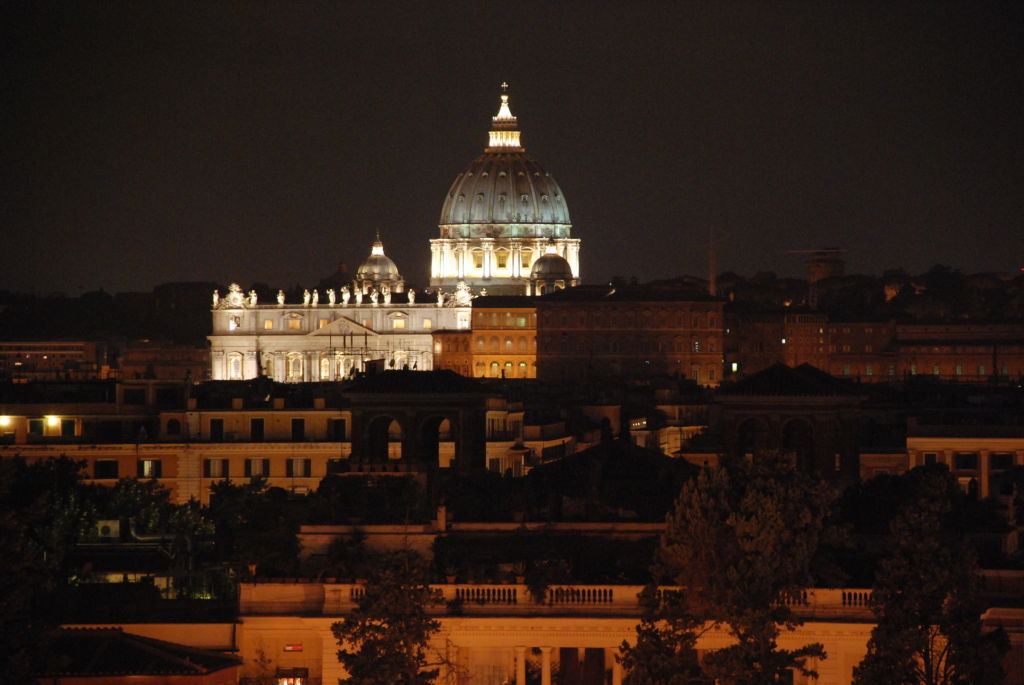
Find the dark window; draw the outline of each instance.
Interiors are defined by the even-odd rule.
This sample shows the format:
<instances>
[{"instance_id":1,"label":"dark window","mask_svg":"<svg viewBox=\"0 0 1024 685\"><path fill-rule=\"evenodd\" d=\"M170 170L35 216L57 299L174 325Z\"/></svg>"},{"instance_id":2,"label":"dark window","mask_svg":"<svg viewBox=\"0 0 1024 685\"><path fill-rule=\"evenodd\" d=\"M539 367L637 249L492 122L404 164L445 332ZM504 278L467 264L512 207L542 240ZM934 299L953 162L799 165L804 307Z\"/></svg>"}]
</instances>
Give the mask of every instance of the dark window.
<instances>
[{"instance_id":1,"label":"dark window","mask_svg":"<svg viewBox=\"0 0 1024 685\"><path fill-rule=\"evenodd\" d=\"M245 462L244 473L245 477L261 476L268 477L270 474L270 459L246 459Z\"/></svg>"},{"instance_id":2,"label":"dark window","mask_svg":"<svg viewBox=\"0 0 1024 685\"><path fill-rule=\"evenodd\" d=\"M286 475L289 477L311 477L311 459L288 459L286 463Z\"/></svg>"},{"instance_id":3,"label":"dark window","mask_svg":"<svg viewBox=\"0 0 1024 685\"><path fill-rule=\"evenodd\" d=\"M265 430L264 429L264 418L252 418L250 421L250 440L258 442L264 441Z\"/></svg>"},{"instance_id":4,"label":"dark window","mask_svg":"<svg viewBox=\"0 0 1024 685\"><path fill-rule=\"evenodd\" d=\"M346 438L346 423L345 419L339 419L336 418L329 421L328 440L343 442Z\"/></svg>"},{"instance_id":5,"label":"dark window","mask_svg":"<svg viewBox=\"0 0 1024 685\"><path fill-rule=\"evenodd\" d=\"M124 404L133 405L145 405L145 389L125 389L123 392L123 400Z\"/></svg>"},{"instance_id":6,"label":"dark window","mask_svg":"<svg viewBox=\"0 0 1024 685\"><path fill-rule=\"evenodd\" d=\"M990 468L994 470L1008 470L1013 468L1014 455L1011 453L994 453L990 455Z\"/></svg>"},{"instance_id":7,"label":"dark window","mask_svg":"<svg viewBox=\"0 0 1024 685\"><path fill-rule=\"evenodd\" d=\"M156 459L146 459L142 460L138 460L138 469L137 474L139 478L158 478L162 477L162 464L160 460Z\"/></svg>"},{"instance_id":8,"label":"dark window","mask_svg":"<svg viewBox=\"0 0 1024 685\"><path fill-rule=\"evenodd\" d=\"M293 418L291 421L291 425L292 441L305 441L305 419L301 418Z\"/></svg>"},{"instance_id":9,"label":"dark window","mask_svg":"<svg viewBox=\"0 0 1024 685\"><path fill-rule=\"evenodd\" d=\"M156 402L158 407L164 409L176 407L180 405L179 392L176 388L158 388L156 391Z\"/></svg>"},{"instance_id":10,"label":"dark window","mask_svg":"<svg viewBox=\"0 0 1024 685\"><path fill-rule=\"evenodd\" d=\"M326 468L327 474L334 474L343 473L348 471L347 460L339 459L330 459L327 461Z\"/></svg>"},{"instance_id":11,"label":"dark window","mask_svg":"<svg viewBox=\"0 0 1024 685\"><path fill-rule=\"evenodd\" d=\"M210 441L223 441L224 437L224 420L221 418L211 418L209 424Z\"/></svg>"},{"instance_id":12,"label":"dark window","mask_svg":"<svg viewBox=\"0 0 1024 685\"><path fill-rule=\"evenodd\" d=\"M924 456L924 463L927 465L932 465L936 463L937 459L937 455L934 453L925 453Z\"/></svg>"},{"instance_id":13,"label":"dark window","mask_svg":"<svg viewBox=\"0 0 1024 685\"><path fill-rule=\"evenodd\" d=\"M115 460L97 460L94 464L94 477L97 479L117 479L119 476L118 462Z\"/></svg>"},{"instance_id":14,"label":"dark window","mask_svg":"<svg viewBox=\"0 0 1024 685\"><path fill-rule=\"evenodd\" d=\"M61 419L61 437L74 437L76 432L76 421L73 419Z\"/></svg>"},{"instance_id":15,"label":"dark window","mask_svg":"<svg viewBox=\"0 0 1024 685\"><path fill-rule=\"evenodd\" d=\"M203 475L207 478L229 478L229 459L206 459L203 463Z\"/></svg>"},{"instance_id":16,"label":"dark window","mask_svg":"<svg viewBox=\"0 0 1024 685\"><path fill-rule=\"evenodd\" d=\"M181 435L181 422L176 419L168 419L166 426L166 433L169 435Z\"/></svg>"},{"instance_id":17,"label":"dark window","mask_svg":"<svg viewBox=\"0 0 1024 685\"><path fill-rule=\"evenodd\" d=\"M959 470L972 470L977 469L978 463L978 457L977 453L957 453L955 456L955 468Z\"/></svg>"},{"instance_id":18,"label":"dark window","mask_svg":"<svg viewBox=\"0 0 1024 685\"><path fill-rule=\"evenodd\" d=\"M28 424L28 434L34 436L42 436L44 432L44 419L29 419Z\"/></svg>"}]
</instances>

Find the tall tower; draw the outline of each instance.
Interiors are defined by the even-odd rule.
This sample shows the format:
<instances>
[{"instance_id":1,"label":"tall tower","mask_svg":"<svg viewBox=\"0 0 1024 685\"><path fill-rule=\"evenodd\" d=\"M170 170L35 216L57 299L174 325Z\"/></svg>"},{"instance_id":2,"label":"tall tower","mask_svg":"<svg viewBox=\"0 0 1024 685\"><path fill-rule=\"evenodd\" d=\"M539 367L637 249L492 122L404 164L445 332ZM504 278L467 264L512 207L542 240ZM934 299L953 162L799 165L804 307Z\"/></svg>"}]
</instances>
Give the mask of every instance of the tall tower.
<instances>
[{"instance_id":1,"label":"tall tower","mask_svg":"<svg viewBox=\"0 0 1024 685\"><path fill-rule=\"evenodd\" d=\"M552 249L569 263L574 279L580 279L579 259L580 239L570 238L571 224L565 199L556 181L522 146L516 117L510 112L507 85L503 83L498 112L492 119L488 146L453 182L444 201L439 222L439 237L431 240L431 286L452 289L462 280L475 289L486 288L489 294L526 294L533 264Z\"/></svg>"}]
</instances>

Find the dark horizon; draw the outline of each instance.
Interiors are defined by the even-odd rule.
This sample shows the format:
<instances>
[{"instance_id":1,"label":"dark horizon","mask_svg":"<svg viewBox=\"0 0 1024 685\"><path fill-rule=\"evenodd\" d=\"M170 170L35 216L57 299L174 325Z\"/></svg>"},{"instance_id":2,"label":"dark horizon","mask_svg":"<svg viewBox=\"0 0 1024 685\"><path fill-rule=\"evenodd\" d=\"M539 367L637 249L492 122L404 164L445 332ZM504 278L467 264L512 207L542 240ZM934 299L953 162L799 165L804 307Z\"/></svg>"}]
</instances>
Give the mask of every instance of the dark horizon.
<instances>
[{"instance_id":1,"label":"dark horizon","mask_svg":"<svg viewBox=\"0 0 1024 685\"><path fill-rule=\"evenodd\" d=\"M899 266L914 274L941 263L966 272L1017 272L1024 263L1022 144L1024 9L1016 3L767 4L525 3L513 8L472 3L370 5L217 3L6 6L3 11L4 119L2 138L8 168L1 213L8 243L0 258L0 290L35 292L146 291L165 282L194 281L313 285L345 261L353 272L367 255L376 231L408 281L423 287L443 196L456 175L483 149L501 81L507 80L527 151L539 159L565 191L586 284L636 276L640 281L706 274L708 230L719 230L718 271L802 276L803 259L786 251L836 246L846 249L847 272L874 274Z\"/></svg>"}]
</instances>

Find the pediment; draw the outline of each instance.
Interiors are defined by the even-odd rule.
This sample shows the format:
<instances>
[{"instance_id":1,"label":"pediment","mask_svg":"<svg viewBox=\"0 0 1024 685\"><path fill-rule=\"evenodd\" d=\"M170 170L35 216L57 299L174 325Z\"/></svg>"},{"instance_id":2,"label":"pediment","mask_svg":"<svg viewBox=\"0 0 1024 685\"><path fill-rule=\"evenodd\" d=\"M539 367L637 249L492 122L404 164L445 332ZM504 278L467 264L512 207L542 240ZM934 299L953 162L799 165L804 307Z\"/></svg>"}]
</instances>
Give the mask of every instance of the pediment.
<instances>
[{"instance_id":1,"label":"pediment","mask_svg":"<svg viewBox=\"0 0 1024 685\"><path fill-rule=\"evenodd\" d=\"M359 335L378 335L373 329L366 327L355 321L346 317L340 317L323 327L310 332L307 336L327 336L348 335L352 334Z\"/></svg>"}]
</instances>

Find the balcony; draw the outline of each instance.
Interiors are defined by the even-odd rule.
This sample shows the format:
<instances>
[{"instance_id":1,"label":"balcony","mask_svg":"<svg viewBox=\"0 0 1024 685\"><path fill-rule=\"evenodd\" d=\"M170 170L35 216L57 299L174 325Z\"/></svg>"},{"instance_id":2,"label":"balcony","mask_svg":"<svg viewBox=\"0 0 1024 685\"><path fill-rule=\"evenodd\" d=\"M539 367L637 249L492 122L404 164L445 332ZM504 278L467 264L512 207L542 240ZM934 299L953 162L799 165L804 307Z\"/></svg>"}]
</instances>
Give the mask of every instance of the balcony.
<instances>
[{"instance_id":1,"label":"balcony","mask_svg":"<svg viewBox=\"0 0 1024 685\"><path fill-rule=\"evenodd\" d=\"M643 608L639 596L644 587L637 585L556 585L549 587L544 602L537 602L525 584L440 584L432 586L440 601L430 610L437 615L490 616L553 616L640 617ZM241 585L240 610L242 615L341 616L355 608L366 590L362 584L308 582L301 580L269 579ZM845 589L807 589L800 598L786 603L802 618L808 620L874 620L870 610L871 590L849 588ZM678 588L663 588L658 592L673 592Z\"/></svg>"}]
</instances>

